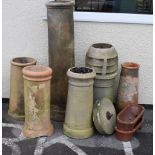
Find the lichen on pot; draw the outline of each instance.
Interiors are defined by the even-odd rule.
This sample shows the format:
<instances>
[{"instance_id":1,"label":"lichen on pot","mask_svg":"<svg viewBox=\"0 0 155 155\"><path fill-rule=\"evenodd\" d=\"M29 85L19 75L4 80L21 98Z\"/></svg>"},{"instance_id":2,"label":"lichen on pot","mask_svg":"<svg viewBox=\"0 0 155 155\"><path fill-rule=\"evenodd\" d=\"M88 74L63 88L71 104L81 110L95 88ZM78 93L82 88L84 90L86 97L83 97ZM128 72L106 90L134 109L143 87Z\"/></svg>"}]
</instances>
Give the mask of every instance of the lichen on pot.
<instances>
[{"instance_id":1,"label":"lichen on pot","mask_svg":"<svg viewBox=\"0 0 155 155\"><path fill-rule=\"evenodd\" d=\"M64 134L70 137L80 139L87 138L93 135L94 130L93 129L92 117L93 103L93 86L95 75L96 75L93 69L86 67L72 67L74 68L70 68L67 72L67 74L69 78L69 87L68 91L67 104L65 116L65 121L63 127Z\"/></svg>"}]
</instances>

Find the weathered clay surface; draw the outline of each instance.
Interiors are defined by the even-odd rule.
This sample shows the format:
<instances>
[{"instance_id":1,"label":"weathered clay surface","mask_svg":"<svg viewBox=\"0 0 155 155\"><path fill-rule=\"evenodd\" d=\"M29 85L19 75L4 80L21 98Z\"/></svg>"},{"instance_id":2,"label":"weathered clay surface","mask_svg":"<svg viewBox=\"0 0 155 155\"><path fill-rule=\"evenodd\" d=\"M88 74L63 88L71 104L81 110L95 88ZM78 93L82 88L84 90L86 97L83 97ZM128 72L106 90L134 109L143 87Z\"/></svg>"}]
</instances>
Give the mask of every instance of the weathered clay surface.
<instances>
[{"instance_id":1,"label":"weathered clay surface","mask_svg":"<svg viewBox=\"0 0 155 155\"><path fill-rule=\"evenodd\" d=\"M53 76L51 84L51 113L52 119L56 120L57 121L64 121L64 117L67 100L68 85L67 80L66 72L70 67L74 66L74 33L73 12L73 3L70 1L61 1L53 2L52 1L47 4L48 29L48 34L49 56L49 65L53 70Z\"/></svg>"},{"instance_id":2,"label":"weathered clay surface","mask_svg":"<svg viewBox=\"0 0 155 155\"><path fill-rule=\"evenodd\" d=\"M121 74L120 79L118 91L118 103L117 105L118 111L122 110L126 105L131 104L138 104L138 81L139 83L138 73L139 65L135 63L129 62L125 62L127 63L123 63L122 66Z\"/></svg>"},{"instance_id":3,"label":"weathered clay surface","mask_svg":"<svg viewBox=\"0 0 155 155\"><path fill-rule=\"evenodd\" d=\"M69 78L69 87L67 100L67 104L65 116L65 120L63 128L64 134L70 137L80 139L87 138L93 135L93 124L92 120L93 102L93 85L95 74L94 70L93 70L89 68L88 71L89 72L82 73L83 71L80 73L76 71L75 73L73 68L72 68L68 70L67 74Z\"/></svg>"},{"instance_id":4,"label":"weathered clay surface","mask_svg":"<svg viewBox=\"0 0 155 155\"><path fill-rule=\"evenodd\" d=\"M31 68L26 67L23 69L24 79L24 85L25 105L25 121L23 131L24 136L31 138L42 136L51 136L53 132L53 126L50 121L50 88L51 70L49 67L41 66L31 66Z\"/></svg>"},{"instance_id":5,"label":"weathered clay surface","mask_svg":"<svg viewBox=\"0 0 155 155\"><path fill-rule=\"evenodd\" d=\"M10 84L10 96L9 107L8 114L14 118L17 119L22 119L23 121L24 117L24 84L23 79L22 70L25 66L34 65L36 64L36 60L32 58L24 57L16 57L18 58L13 58L11 61L11 67Z\"/></svg>"}]
</instances>

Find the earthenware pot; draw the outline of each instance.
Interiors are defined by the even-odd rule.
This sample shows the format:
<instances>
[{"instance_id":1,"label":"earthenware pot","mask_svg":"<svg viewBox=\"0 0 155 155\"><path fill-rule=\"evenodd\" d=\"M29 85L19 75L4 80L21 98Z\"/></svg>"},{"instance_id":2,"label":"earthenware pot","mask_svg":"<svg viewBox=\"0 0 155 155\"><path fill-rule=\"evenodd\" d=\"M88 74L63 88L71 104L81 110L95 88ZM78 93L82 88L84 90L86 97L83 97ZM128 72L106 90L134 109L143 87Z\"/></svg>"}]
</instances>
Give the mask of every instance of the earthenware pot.
<instances>
[{"instance_id":1,"label":"earthenware pot","mask_svg":"<svg viewBox=\"0 0 155 155\"><path fill-rule=\"evenodd\" d=\"M93 103L93 85L95 76L95 72L93 69L86 67L73 67L68 70L67 74L69 78L69 87L67 100L67 104L65 116L65 120L63 128L64 134L70 137L80 139L87 138L93 135L93 125L92 121Z\"/></svg>"},{"instance_id":2,"label":"earthenware pot","mask_svg":"<svg viewBox=\"0 0 155 155\"><path fill-rule=\"evenodd\" d=\"M24 84L23 80L22 69L26 66L35 65L37 61L35 59L27 57L16 57L11 60L11 66L10 83L10 94L9 107L8 114L14 118L16 119L23 120L24 118Z\"/></svg>"},{"instance_id":3,"label":"earthenware pot","mask_svg":"<svg viewBox=\"0 0 155 155\"><path fill-rule=\"evenodd\" d=\"M102 100L97 100L95 104L94 103L93 114L93 121L95 126L99 133L104 134L111 134L115 131L114 130L116 122L116 112L113 104L110 99L109 99L105 97L106 98L100 99Z\"/></svg>"},{"instance_id":4,"label":"earthenware pot","mask_svg":"<svg viewBox=\"0 0 155 155\"><path fill-rule=\"evenodd\" d=\"M139 78L138 76L139 64L132 62L126 62L121 65L122 67L120 78L118 90L118 95L117 106L117 110L120 111L127 105L130 104L138 104L138 88Z\"/></svg>"},{"instance_id":5,"label":"earthenware pot","mask_svg":"<svg viewBox=\"0 0 155 155\"><path fill-rule=\"evenodd\" d=\"M142 120L136 125L134 129L128 131L120 130L116 127L118 126L115 127L116 133L116 138L121 141L130 141L134 135L135 132L140 128L141 128L141 127L144 122L144 118L142 118Z\"/></svg>"},{"instance_id":6,"label":"earthenware pot","mask_svg":"<svg viewBox=\"0 0 155 155\"><path fill-rule=\"evenodd\" d=\"M53 125L51 124L50 117L50 81L52 72L51 68L44 66L40 66L36 65L38 66L29 66L24 68L23 70L24 86L25 106L25 121L23 130L23 135L26 137L32 138L42 136L51 136L53 132Z\"/></svg>"},{"instance_id":7,"label":"earthenware pot","mask_svg":"<svg viewBox=\"0 0 155 155\"><path fill-rule=\"evenodd\" d=\"M130 131L134 129L137 125L142 120L144 116L144 107L140 105L136 104L138 105L129 105L124 108L117 116L117 128L120 130L126 131Z\"/></svg>"},{"instance_id":8,"label":"earthenware pot","mask_svg":"<svg viewBox=\"0 0 155 155\"><path fill-rule=\"evenodd\" d=\"M74 32L73 11L73 2L71 1L51 1L46 5L47 7L48 29L48 36L49 58L49 65L53 70L53 76L51 84L51 113L52 119L53 119L57 121L64 121L65 110L67 101L67 97L68 87L66 72L70 67L74 66Z\"/></svg>"}]
</instances>

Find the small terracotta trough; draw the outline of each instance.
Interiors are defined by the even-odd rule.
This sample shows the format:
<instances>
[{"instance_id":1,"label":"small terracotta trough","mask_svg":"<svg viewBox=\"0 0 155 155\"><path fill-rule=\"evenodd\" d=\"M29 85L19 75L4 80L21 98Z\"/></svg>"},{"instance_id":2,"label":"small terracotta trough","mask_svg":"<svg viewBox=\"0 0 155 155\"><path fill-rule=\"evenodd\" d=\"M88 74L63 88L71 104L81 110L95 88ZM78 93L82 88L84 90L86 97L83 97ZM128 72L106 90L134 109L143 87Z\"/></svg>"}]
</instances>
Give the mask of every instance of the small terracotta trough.
<instances>
[{"instance_id":1,"label":"small terracotta trough","mask_svg":"<svg viewBox=\"0 0 155 155\"><path fill-rule=\"evenodd\" d=\"M129 131L133 130L140 121L141 121L144 114L144 107L140 105L130 105L126 107L117 115L117 128L120 130Z\"/></svg>"},{"instance_id":2,"label":"small terracotta trough","mask_svg":"<svg viewBox=\"0 0 155 155\"><path fill-rule=\"evenodd\" d=\"M130 131L126 131L120 130L116 127L115 128L116 132L116 136L118 140L123 141L127 141L131 140L135 132L140 128L141 128L142 125L144 121L144 118L142 118L141 122L138 124L137 125L134 129Z\"/></svg>"},{"instance_id":3,"label":"small terracotta trough","mask_svg":"<svg viewBox=\"0 0 155 155\"><path fill-rule=\"evenodd\" d=\"M137 130L142 127L144 120L144 107L140 105L129 105L125 107L117 116L117 121L116 121L117 123L115 128L116 132L116 137L120 140L125 141L129 141Z\"/></svg>"},{"instance_id":4,"label":"small terracotta trough","mask_svg":"<svg viewBox=\"0 0 155 155\"><path fill-rule=\"evenodd\" d=\"M50 82L52 75L52 69L46 66L36 65L31 65L33 66L28 66L23 68L24 88L25 115L25 119L24 126L22 131L24 136L28 138L34 138L42 136L51 136L53 133L54 129L52 124L50 120Z\"/></svg>"}]
</instances>

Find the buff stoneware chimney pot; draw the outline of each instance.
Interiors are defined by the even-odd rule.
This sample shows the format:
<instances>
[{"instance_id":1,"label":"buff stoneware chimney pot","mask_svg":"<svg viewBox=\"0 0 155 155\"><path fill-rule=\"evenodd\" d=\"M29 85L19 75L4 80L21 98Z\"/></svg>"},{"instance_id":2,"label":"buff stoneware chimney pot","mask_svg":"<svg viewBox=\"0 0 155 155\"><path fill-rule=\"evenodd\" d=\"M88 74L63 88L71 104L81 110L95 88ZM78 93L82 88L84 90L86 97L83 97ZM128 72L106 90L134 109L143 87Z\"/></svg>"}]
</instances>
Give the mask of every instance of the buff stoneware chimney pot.
<instances>
[{"instance_id":1,"label":"buff stoneware chimney pot","mask_svg":"<svg viewBox=\"0 0 155 155\"><path fill-rule=\"evenodd\" d=\"M24 136L29 138L33 138L41 136L51 136L53 132L53 125L51 124L50 117L50 82L52 74L52 69L48 67L36 65L37 66L29 66L24 68L23 70L24 86L25 106L25 121L24 126L22 131Z\"/></svg>"},{"instance_id":2,"label":"buff stoneware chimney pot","mask_svg":"<svg viewBox=\"0 0 155 155\"><path fill-rule=\"evenodd\" d=\"M23 120L24 118L24 85L22 71L23 68L27 66L34 65L35 65L37 61L35 59L27 57L16 57L11 60L11 67L10 84L10 94L9 107L8 114L12 117L19 120Z\"/></svg>"},{"instance_id":3,"label":"buff stoneware chimney pot","mask_svg":"<svg viewBox=\"0 0 155 155\"><path fill-rule=\"evenodd\" d=\"M124 108L129 104L138 104L138 91L139 77L138 79L139 64L132 62L126 62L122 64L121 63L122 70L121 68L120 82L119 80L118 93L117 106L117 110L120 111Z\"/></svg>"},{"instance_id":4,"label":"buff stoneware chimney pot","mask_svg":"<svg viewBox=\"0 0 155 155\"><path fill-rule=\"evenodd\" d=\"M67 74L69 78L69 87L67 100L67 104L65 116L65 120L63 128L64 134L70 137L80 139L87 138L93 135L94 130L93 129L92 115L93 109L93 87L94 79L96 74L94 70L90 68L86 67L73 67L68 70Z\"/></svg>"},{"instance_id":5,"label":"buff stoneware chimney pot","mask_svg":"<svg viewBox=\"0 0 155 155\"><path fill-rule=\"evenodd\" d=\"M65 110L67 101L68 83L66 73L68 69L74 66L74 32L73 11L73 2L71 1L62 1L57 0L59 1L51 1L46 4L47 8L48 30L48 37L49 59L49 65L53 70L53 76L51 84L51 116L53 120L60 121L64 121L65 114Z\"/></svg>"},{"instance_id":6,"label":"buff stoneware chimney pot","mask_svg":"<svg viewBox=\"0 0 155 155\"><path fill-rule=\"evenodd\" d=\"M118 56L117 52L114 47L113 45L106 43L96 43L92 45L91 45L88 50L86 54L86 66L94 68L96 73L105 76L103 75L111 74L117 72L118 68Z\"/></svg>"},{"instance_id":7,"label":"buff stoneware chimney pot","mask_svg":"<svg viewBox=\"0 0 155 155\"><path fill-rule=\"evenodd\" d=\"M96 100L100 100L105 97L109 98L112 102L115 100L114 96L115 78L117 76L118 68L118 55L113 45L106 43L96 43L92 45L91 45L88 50L86 54L86 57L85 62L86 66L90 67L94 69L96 73L96 76L94 84L94 104Z\"/></svg>"}]
</instances>

